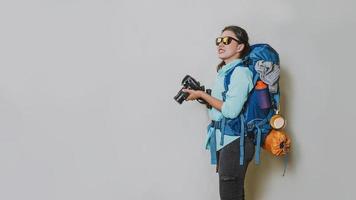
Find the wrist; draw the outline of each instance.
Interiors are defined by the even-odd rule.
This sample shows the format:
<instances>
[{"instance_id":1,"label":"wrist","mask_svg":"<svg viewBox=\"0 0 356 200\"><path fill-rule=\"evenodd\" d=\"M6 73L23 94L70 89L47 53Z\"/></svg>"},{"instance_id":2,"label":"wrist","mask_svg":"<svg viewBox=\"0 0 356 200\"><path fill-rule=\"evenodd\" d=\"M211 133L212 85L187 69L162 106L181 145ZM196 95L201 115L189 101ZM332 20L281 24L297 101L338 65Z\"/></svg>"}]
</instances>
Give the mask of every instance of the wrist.
<instances>
[{"instance_id":1,"label":"wrist","mask_svg":"<svg viewBox=\"0 0 356 200\"><path fill-rule=\"evenodd\" d=\"M205 92L203 91L199 91L198 96L199 94L200 99L201 97L202 99L205 94Z\"/></svg>"}]
</instances>

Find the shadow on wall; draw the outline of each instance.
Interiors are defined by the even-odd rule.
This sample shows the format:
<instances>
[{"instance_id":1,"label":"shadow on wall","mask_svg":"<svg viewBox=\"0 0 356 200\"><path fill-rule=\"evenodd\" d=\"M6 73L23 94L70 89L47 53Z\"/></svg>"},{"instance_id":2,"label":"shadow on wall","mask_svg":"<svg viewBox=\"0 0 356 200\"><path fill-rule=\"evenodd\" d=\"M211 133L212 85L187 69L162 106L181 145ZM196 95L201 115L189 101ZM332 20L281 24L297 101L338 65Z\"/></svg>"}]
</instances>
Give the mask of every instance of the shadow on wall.
<instances>
[{"instance_id":1,"label":"shadow on wall","mask_svg":"<svg viewBox=\"0 0 356 200\"><path fill-rule=\"evenodd\" d=\"M269 186L273 179L280 179L278 178L288 179L288 175L289 176L295 173L294 162L295 164L296 147L295 149L296 143L293 130L288 122L292 122L294 120L290 118L293 115L288 115L288 113L293 112L292 107L288 105L288 100L293 99L293 88L291 84L291 78L286 70L281 67L281 77L280 81L281 97L281 114L285 117L287 121L287 125L285 130L290 137L292 141L292 145L288 160L288 165L285 176L283 178L284 164L284 157L276 157L264 150L261 151L261 161L259 165L255 165L255 160L252 160L249 166L246 176L245 189L246 194L245 195L247 200L259 200L263 199L264 193L263 195L264 188L273 188L273 186Z\"/></svg>"}]
</instances>

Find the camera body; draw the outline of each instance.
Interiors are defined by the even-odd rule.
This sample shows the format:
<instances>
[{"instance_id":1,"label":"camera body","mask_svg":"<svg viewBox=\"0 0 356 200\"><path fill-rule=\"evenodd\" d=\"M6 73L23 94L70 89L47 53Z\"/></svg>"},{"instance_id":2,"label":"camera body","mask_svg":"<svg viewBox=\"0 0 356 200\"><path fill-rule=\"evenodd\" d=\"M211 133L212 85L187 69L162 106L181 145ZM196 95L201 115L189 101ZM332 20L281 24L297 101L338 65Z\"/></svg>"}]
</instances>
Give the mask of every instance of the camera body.
<instances>
[{"instance_id":1,"label":"camera body","mask_svg":"<svg viewBox=\"0 0 356 200\"><path fill-rule=\"evenodd\" d=\"M190 75L186 75L183 79L181 83L182 87L174 98L179 104L182 104L184 100L186 100L189 95L189 93L181 91L184 89L186 89L199 90L204 91L210 95L211 95L211 89L204 89L206 88L202 85L192 77ZM204 100L202 99L197 99L198 102L204 104L206 104L209 109L212 107Z\"/></svg>"}]
</instances>

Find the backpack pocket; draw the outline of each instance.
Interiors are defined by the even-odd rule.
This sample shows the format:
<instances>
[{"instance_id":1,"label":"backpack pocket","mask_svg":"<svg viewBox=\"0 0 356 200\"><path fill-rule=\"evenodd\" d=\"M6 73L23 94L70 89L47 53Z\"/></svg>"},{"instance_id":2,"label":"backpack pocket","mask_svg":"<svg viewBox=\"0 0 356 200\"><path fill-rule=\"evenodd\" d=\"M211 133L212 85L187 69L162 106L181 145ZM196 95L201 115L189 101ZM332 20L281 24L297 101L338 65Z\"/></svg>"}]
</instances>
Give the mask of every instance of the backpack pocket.
<instances>
[{"instance_id":1,"label":"backpack pocket","mask_svg":"<svg viewBox=\"0 0 356 200\"><path fill-rule=\"evenodd\" d=\"M263 119L267 117L270 111L271 107L271 102L269 93L268 88L264 88L266 89L254 89L251 94L248 100L248 106L246 116L246 120L249 121L256 119Z\"/></svg>"},{"instance_id":2,"label":"backpack pocket","mask_svg":"<svg viewBox=\"0 0 356 200\"><path fill-rule=\"evenodd\" d=\"M255 93L255 97L254 97L256 100L259 108L262 109L269 109L271 106L271 100L268 87L263 81L257 81L255 88L254 87Z\"/></svg>"},{"instance_id":3,"label":"backpack pocket","mask_svg":"<svg viewBox=\"0 0 356 200\"><path fill-rule=\"evenodd\" d=\"M223 121L222 130L225 136L226 135L235 136L239 136L241 131L241 121L239 117L237 117L233 119L227 118L226 117Z\"/></svg>"}]
</instances>

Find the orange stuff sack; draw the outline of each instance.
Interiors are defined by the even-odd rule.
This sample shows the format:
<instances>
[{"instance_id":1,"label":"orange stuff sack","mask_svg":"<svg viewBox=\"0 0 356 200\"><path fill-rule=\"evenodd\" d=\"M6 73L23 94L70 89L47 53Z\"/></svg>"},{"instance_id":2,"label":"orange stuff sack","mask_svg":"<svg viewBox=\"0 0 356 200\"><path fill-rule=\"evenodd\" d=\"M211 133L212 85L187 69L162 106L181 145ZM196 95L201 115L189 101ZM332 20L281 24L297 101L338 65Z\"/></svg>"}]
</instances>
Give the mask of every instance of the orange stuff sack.
<instances>
[{"instance_id":1,"label":"orange stuff sack","mask_svg":"<svg viewBox=\"0 0 356 200\"><path fill-rule=\"evenodd\" d=\"M278 156L287 154L289 152L291 144L291 141L289 137L284 131L272 129L271 131L266 137L263 147L266 150L272 153L273 155Z\"/></svg>"}]
</instances>

